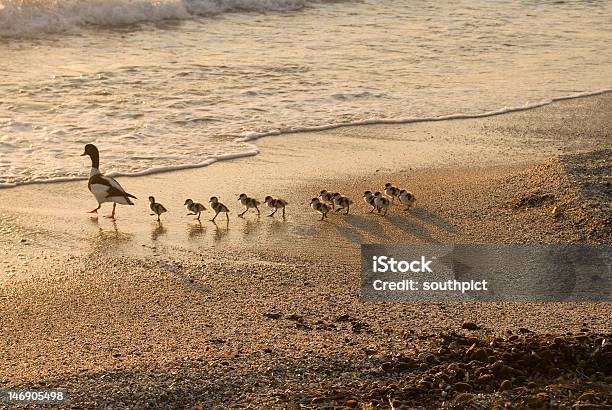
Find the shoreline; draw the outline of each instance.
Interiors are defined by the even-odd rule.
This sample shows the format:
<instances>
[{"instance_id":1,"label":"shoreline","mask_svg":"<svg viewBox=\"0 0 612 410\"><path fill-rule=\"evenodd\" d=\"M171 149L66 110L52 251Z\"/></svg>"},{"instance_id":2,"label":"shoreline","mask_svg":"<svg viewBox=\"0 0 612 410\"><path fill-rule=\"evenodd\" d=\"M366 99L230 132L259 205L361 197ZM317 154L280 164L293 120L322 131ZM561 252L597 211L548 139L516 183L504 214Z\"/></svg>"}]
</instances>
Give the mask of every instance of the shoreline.
<instances>
[{"instance_id":1,"label":"shoreline","mask_svg":"<svg viewBox=\"0 0 612 410\"><path fill-rule=\"evenodd\" d=\"M452 114L436 117L396 119L382 119L366 120L348 123L342 123L300 128L252 133L234 138L234 142L245 142L256 141L262 138L277 136L287 136L295 134L304 134L335 130L350 127L361 127L385 125L399 125L442 122L460 120L471 120L496 116L531 110L557 103L570 100L592 97L612 93L612 88L604 88L598 90L581 92L576 94L548 98L531 104L527 103L525 106L507 107L496 110L475 114ZM111 172L107 175L113 177L121 177L132 178L177 171L202 168L223 161L246 158L260 154L260 148L251 143L253 150L231 154L224 154L206 157L201 163L185 164L145 169L134 173ZM38 181L30 181L15 183L0 183L0 190L22 186L42 184L49 184L81 181L88 180L86 176L76 177L60 177L48 180Z\"/></svg>"},{"instance_id":2,"label":"shoreline","mask_svg":"<svg viewBox=\"0 0 612 410\"><path fill-rule=\"evenodd\" d=\"M0 348L5 354L0 381L1 388L44 386L67 388L73 407L154 407L160 403L175 407L269 408L376 405L437 407L444 403L520 403L525 406L557 400L568 407L592 389L594 404L609 401L611 384L597 365L610 356L588 362L589 379L569 379L579 366L564 355L561 367L538 362L547 371L535 379L506 370L498 375L489 358L513 369L513 360L534 357L530 354L554 343L579 357L593 354L596 344L611 337L610 302L476 303L364 303L359 297L360 243L610 243L609 173L612 148L612 93L600 96L563 102L528 111L482 119L389 126L356 127L310 134L298 145L290 135L262 140L260 155L201 168L120 180L125 188L140 198L136 206L119 208L116 222L102 217L111 210L107 203L98 219L85 214L94 200L83 182L23 186L0 191L0 240L2 256L0 283ZM414 211L404 213L394 206L386 219L370 213L359 197L364 189L380 189L387 180L412 190L418 198ZM268 194L288 199L287 219L258 217L252 211L239 219L237 196L242 191L258 197ZM353 198L356 204L349 216L333 215L324 223L308 206L309 199L323 188L338 190ZM213 193L231 208L230 223L210 223L210 210L199 225L181 206L187 194L204 203ZM170 211L158 225L149 214L146 194L154 194ZM437 388L441 372L452 381L450 391ZM487 360L470 364L477 349L483 350ZM471 373L466 387L465 377L454 380L459 369ZM570 387L557 394L559 378ZM499 391L505 379L511 382L511 390ZM463 329L467 322L477 324L478 330ZM473 378L476 371L491 378Z\"/></svg>"}]
</instances>

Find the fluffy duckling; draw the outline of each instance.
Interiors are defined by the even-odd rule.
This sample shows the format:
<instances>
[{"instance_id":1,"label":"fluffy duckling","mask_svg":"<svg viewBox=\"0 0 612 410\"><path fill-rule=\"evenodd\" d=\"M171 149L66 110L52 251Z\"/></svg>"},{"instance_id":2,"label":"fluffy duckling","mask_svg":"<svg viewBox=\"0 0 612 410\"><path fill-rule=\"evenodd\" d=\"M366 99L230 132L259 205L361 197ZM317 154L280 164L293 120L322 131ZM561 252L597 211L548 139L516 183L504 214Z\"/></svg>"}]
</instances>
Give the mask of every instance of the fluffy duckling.
<instances>
[{"instance_id":1,"label":"fluffy duckling","mask_svg":"<svg viewBox=\"0 0 612 410\"><path fill-rule=\"evenodd\" d=\"M167 210L162 204L158 203L155 202L155 198L153 196L149 196L150 208L153 212L154 213L150 214L152 216L157 215L157 221L160 222L160 218L161 214L162 214L168 211Z\"/></svg>"},{"instance_id":2,"label":"fluffy duckling","mask_svg":"<svg viewBox=\"0 0 612 410\"><path fill-rule=\"evenodd\" d=\"M394 201L395 197L399 197L400 193L400 189L399 189L395 187L390 183L386 183L385 186L384 190L385 194L391 198L392 202Z\"/></svg>"},{"instance_id":3,"label":"fluffy duckling","mask_svg":"<svg viewBox=\"0 0 612 410\"><path fill-rule=\"evenodd\" d=\"M273 215L279 210L277 209L282 209L282 213L283 219L285 216L285 208L288 203L288 202L284 200L279 198L275 199L270 196L266 196L264 200L264 203L268 205L268 207L272 208L275 210L270 214L267 216L271 217L275 216Z\"/></svg>"},{"instance_id":4,"label":"fluffy duckling","mask_svg":"<svg viewBox=\"0 0 612 410\"><path fill-rule=\"evenodd\" d=\"M376 192L374 195L374 203L379 214L382 210L383 212L383 216L386 216L386 214L390 205L390 201L386 198L382 196L381 192Z\"/></svg>"},{"instance_id":5,"label":"fluffy duckling","mask_svg":"<svg viewBox=\"0 0 612 410\"><path fill-rule=\"evenodd\" d=\"M210 202L212 208L215 212L215 216L210 220L214 222L219 213L225 213L227 221L229 221L229 210L225 205L220 202L216 196L212 196L214 197L211 197L209 202Z\"/></svg>"},{"instance_id":6,"label":"fluffy duckling","mask_svg":"<svg viewBox=\"0 0 612 410\"><path fill-rule=\"evenodd\" d=\"M245 206L245 210L241 213L238 215L241 217L251 208L255 208L257 211L258 216L260 213L260 209L259 211L258 205L260 205L260 202L253 198L248 197L246 194L242 193L239 197L239 202L240 200L241 204Z\"/></svg>"},{"instance_id":7,"label":"fluffy duckling","mask_svg":"<svg viewBox=\"0 0 612 410\"><path fill-rule=\"evenodd\" d=\"M205 206L200 203L195 202L191 199L187 199L184 204L191 213L186 214L189 215L197 215L197 220L199 221L200 220L201 212L205 210L206 210Z\"/></svg>"},{"instance_id":8,"label":"fluffy duckling","mask_svg":"<svg viewBox=\"0 0 612 410\"><path fill-rule=\"evenodd\" d=\"M336 212L338 212L345 209L346 210L345 214L349 214L350 205L354 202L347 197L343 196L339 193L335 193L332 195L333 203L336 207L337 205Z\"/></svg>"},{"instance_id":9,"label":"fluffy duckling","mask_svg":"<svg viewBox=\"0 0 612 410\"><path fill-rule=\"evenodd\" d=\"M411 193L403 189L400 192L399 199L401 203L405 205L405 210L409 210L414 204L416 201L416 197Z\"/></svg>"},{"instance_id":10,"label":"fluffy duckling","mask_svg":"<svg viewBox=\"0 0 612 410\"><path fill-rule=\"evenodd\" d=\"M319 197L323 202L324 203L330 205L333 210L334 207L333 194L329 192L326 190L322 190L320 193Z\"/></svg>"},{"instance_id":11,"label":"fluffy duckling","mask_svg":"<svg viewBox=\"0 0 612 410\"><path fill-rule=\"evenodd\" d=\"M372 192L368 190L369 191L365 191L362 198L363 198L366 203L372 207L372 209L368 212L372 213L375 209L376 211L376 206L374 203L374 196Z\"/></svg>"},{"instance_id":12,"label":"fluffy duckling","mask_svg":"<svg viewBox=\"0 0 612 410\"><path fill-rule=\"evenodd\" d=\"M327 204L323 203L318 199L320 198L312 198L311 202L310 203L311 208L318 212L322 214L321 220L322 220L327 217L327 213L329 213L331 209Z\"/></svg>"}]
</instances>

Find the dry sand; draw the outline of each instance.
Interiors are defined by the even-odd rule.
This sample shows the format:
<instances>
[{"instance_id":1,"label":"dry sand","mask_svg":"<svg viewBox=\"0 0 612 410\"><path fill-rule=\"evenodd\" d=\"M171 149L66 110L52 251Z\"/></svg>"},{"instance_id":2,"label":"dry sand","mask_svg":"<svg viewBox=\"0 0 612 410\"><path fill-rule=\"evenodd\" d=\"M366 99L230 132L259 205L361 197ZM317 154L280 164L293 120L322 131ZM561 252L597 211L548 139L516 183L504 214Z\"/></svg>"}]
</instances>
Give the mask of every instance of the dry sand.
<instances>
[{"instance_id":1,"label":"dry sand","mask_svg":"<svg viewBox=\"0 0 612 410\"><path fill-rule=\"evenodd\" d=\"M566 379L578 365L559 366L533 381L516 374L504 374L483 385L453 386L443 396L435 375L452 364L482 367L506 351L530 353L524 346L549 345L555 336L586 331L591 355L600 343L600 355L592 363L603 363L610 358L611 303L364 303L359 300L359 243L611 243L612 93L596 97L568 101L529 111L475 120L340 129L336 131L275 137L258 141L261 155L198 169L121 180L122 185L140 199L135 207L119 207L116 222L101 217L110 211L108 203L99 219L83 213L96 205L84 182L26 186L0 191L0 329L0 388L46 386L67 388L74 408L251 407L255 408L318 407L325 405L438 406L464 400L477 406L491 406L495 400L515 406L577 402L577 393L593 390L595 395L580 402L610 403L610 374L591 368L584 378ZM419 198L415 210L406 213L394 207L387 218L369 214L359 195L366 189L380 189L387 180L408 188ZM240 220L237 196L242 191L261 198L268 194L288 199L287 219L258 217L251 211ZM357 202L348 216L334 215L322 223L307 203L321 189L338 190ZM181 205L187 197L204 202L215 194L232 210L230 222L209 223L210 210L199 225ZM170 210L160 226L149 214L146 196L153 195ZM471 346L491 349L480 365L457 360ZM514 383L512 391L497 393L502 378ZM461 330L463 322L476 322L480 330ZM561 376L570 388L551 387ZM578 343L572 338L558 342L561 347ZM460 398L462 390L483 395Z\"/></svg>"}]
</instances>

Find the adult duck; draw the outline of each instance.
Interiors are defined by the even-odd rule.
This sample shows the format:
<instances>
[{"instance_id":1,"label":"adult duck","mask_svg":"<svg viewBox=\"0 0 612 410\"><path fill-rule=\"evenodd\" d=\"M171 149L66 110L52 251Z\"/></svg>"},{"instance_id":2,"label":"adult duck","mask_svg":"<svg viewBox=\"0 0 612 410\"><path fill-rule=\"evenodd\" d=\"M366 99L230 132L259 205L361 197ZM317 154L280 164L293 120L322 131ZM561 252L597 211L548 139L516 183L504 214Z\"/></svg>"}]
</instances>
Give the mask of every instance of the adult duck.
<instances>
[{"instance_id":1,"label":"adult duck","mask_svg":"<svg viewBox=\"0 0 612 410\"><path fill-rule=\"evenodd\" d=\"M133 195L127 193L116 180L111 177L103 175L99 169L99 152L96 146L92 144L86 144L83 156L88 155L92 162L89 180L88 187L98 202L98 207L88 213L97 213L103 203L112 201L113 205L112 214L108 217L114 219L115 215L116 204L129 205L134 205L130 198L138 199Z\"/></svg>"}]
</instances>

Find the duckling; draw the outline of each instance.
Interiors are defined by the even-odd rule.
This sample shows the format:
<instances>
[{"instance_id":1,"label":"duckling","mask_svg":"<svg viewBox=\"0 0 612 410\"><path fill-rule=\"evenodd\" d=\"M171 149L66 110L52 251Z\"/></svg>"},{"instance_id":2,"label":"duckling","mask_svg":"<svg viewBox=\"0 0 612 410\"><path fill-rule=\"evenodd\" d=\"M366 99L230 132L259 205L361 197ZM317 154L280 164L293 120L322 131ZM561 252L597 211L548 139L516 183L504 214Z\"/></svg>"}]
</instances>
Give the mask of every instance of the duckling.
<instances>
[{"instance_id":1,"label":"duckling","mask_svg":"<svg viewBox=\"0 0 612 410\"><path fill-rule=\"evenodd\" d=\"M379 214L382 210L383 212L383 216L386 216L386 214L390 205L390 201L386 198L382 196L381 192L376 192L374 195L374 203Z\"/></svg>"},{"instance_id":2,"label":"duckling","mask_svg":"<svg viewBox=\"0 0 612 410\"><path fill-rule=\"evenodd\" d=\"M152 216L157 215L157 221L160 222L160 218L161 214L162 214L168 211L167 210L162 204L158 203L155 202L155 198L153 196L149 196L150 208L153 212L154 213L150 214Z\"/></svg>"},{"instance_id":3,"label":"duckling","mask_svg":"<svg viewBox=\"0 0 612 410\"><path fill-rule=\"evenodd\" d=\"M288 203L288 202L284 200L279 198L275 199L270 196L266 196L264 200L264 203L268 205L269 207L275 209L272 213L267 216L272 217L273 217L275 213L276 213L278 209L282 209L282 213L283 219L285 216L285 208Z\"/></svg>"},{"instance_id":4,"label":"duckling","mask_svg":"<svg viewBox=\"0 0 612 410\"><path fill-rule=\"evenodd\" d=\"M400 194L400 189L399 189L395 187L390 183L386 183L385 186L384 190L385 194L391 198L392 202L393 202L396 196L397 198Z\"/></svg>"},{"instance_id":5,"label":"duckling","mask_svg":"<svg viewBox=\"0 0 612 410\"><path fill-rule=\"evenodd\" d=\"M332 210L334 207L333 194L328 192L327 190L323 190L320 192L319 199L320 197L324 204L325 203L331 206Z\"/></svg>"},{"instance_id":6,"label":"duckling","mask_svg":"<svg viewBox=\"0 0 612 410\"><path fill-rule=\"evenodd\" d=\"M257 211L258 216L260 213L260 209L259 211L258 205L260 205L260 202L253 198L248 197L246 194L242 193L239 197L239 202L240 200L241 204L245 206L245 210L241 213L238 215L241 217L251 208L255 208Z\"/></svg>"},{"instance_id":7,"label":"duckling","mask_svg":"<svg viewBox=\"0 0 612 410\"><path fill-rule=\"evenodd\" d=\"M344 209L346 209L345 215L349 213L350 205L354 202L347 197L343 196L339 193L334 193L332 196L333 201L334 205L338 206L338 208L336 208L336 212L338 212Z\"/></svg>"},{"instance_id":8,"label":"duckling","mask_svg":"<svg viewBox=\"0 0 612 410\"><path fill-rule=\"evenodd\" d=\"M229 221L229 210L225 205L218 201L218 197L214 196L212 197L211 197L209 202L210 202L212 208L215 212L215 215L211 221L214 222L219 213L225 213L227 221Z\"/></svg>"},{"instance_id":9,"label":"duckling","mask_svg":"<svg viewBox=\"0 0 612 410\"><path fill-rule=\"evenodd\" d=\"M403 189L400 192L399 199L401 203L405 205L405 210L409 210L414 204L416 201L416 197L411 193Z\"/></svg>"},{"instance_id":10,"label":"duckling","mask_svg":"<svg viewBox=\"0 0 612 410\"><path fill-rule=\"evenodd\" d=\"M367 190L369 191L365 191L363 195L363 198L366 203L372 207L372 209L368 212L372 213L375 209L376 211L376 206L374 203L374 196L371 191Z\"/></svg>"},{"instance_id":11,"label":"duckling","mask_svg":"<svg viewBox=\"0 0 612 410\"><path fill-rule=\"evenodd\" d=\"M206 210L205 206L200 203L195 202L191 199L187 199L184 204L191 213L186 214L189 215L197 215L197 220L199 221L200 220L201 212L205 210Z\"/></svg>"},{"instance_id":12,"label":"duckling","mask_svg":"<svg viewBox=\"0 0 612 410\"><path fill-rule=\"evenodd\" d=\"M327 204L323 203L318 199L320 198L312 198L310 205L314 210L322 214L321 220L322 220L327 217L327 213L329 213L331 209Z\"/></svg>"}]
</instances>

